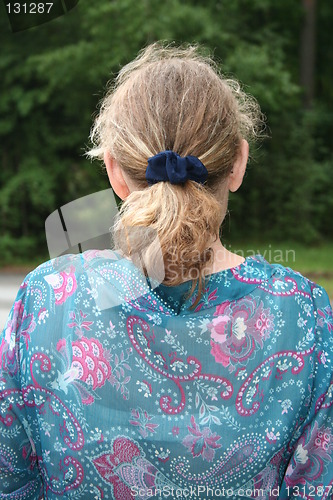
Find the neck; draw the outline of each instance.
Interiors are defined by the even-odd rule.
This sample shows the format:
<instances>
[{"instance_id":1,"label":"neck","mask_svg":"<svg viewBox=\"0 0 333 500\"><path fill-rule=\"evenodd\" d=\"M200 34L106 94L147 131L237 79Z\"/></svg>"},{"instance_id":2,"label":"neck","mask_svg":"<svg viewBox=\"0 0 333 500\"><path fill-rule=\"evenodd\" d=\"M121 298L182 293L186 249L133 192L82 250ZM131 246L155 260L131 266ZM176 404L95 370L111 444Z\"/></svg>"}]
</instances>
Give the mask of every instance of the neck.
<instances>
[{"instance_id":1,"label":"neck","mask_svg":"<svg viewBox=\"0 0 333 500\"><path fill-rule=\"evenodd\" d=\"M206 274L210 274L218 272L227 269L235 267L241 264L245 261L244 257L229 251L223 246L219 238L211 246L214 252L214 257L211 268Z\"/></svg>"}]
</instances>

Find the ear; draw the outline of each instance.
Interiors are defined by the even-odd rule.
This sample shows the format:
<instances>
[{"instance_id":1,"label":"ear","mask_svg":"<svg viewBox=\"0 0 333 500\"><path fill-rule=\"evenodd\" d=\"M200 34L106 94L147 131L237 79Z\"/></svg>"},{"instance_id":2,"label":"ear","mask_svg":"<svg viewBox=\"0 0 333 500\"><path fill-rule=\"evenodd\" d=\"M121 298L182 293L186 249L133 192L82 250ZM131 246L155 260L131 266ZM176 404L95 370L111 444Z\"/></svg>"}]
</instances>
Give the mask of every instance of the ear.
<instances>
[{"instance_id":1,"label":"ear","mask_svg":"<svg viewBox=\"0 0 333 500\"><path fill-rule=\"evenodd\" d=\"M124 200L130 193L130 191L123 176L122 171L119 165L114 158L112 158L109 152L104 152L104 161L110 183L114 191L120 199Z\"/></svg>"},{"instance_id":2,"label":"ear","mask_svg":"<svg viewBox=\"0 0 333 500\"><path fill-rule=\"evenodd\" d=\"M242 139L239 154L234 164L231 172L228 179L228 188L232 193L238 190L242 183L246 168L248 159L249 151L249 146L246 140Z\"/></svg>"}]
</instances>

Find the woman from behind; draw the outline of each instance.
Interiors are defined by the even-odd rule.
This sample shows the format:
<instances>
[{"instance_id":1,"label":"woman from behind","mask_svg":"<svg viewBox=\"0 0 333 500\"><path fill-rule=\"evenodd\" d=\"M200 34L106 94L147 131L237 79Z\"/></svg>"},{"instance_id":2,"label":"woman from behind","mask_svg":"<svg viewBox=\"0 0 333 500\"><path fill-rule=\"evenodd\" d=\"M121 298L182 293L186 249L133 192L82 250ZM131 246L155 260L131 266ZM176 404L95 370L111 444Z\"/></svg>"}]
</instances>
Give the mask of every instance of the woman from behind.
<instances>
[{"instance_id":1,"label":"woman from behind","mask_svg":"<svg viewBox=\"0 0 333 500\"><path fill-rule=\"evenodd\" d=\"M269 263L260 255L246 259L226 250L219 239L220 228L227 211L228 193L241 187L248 157L248 143L260 133L261 115L256 101L244 93L236 81L222 77L211 59L201 56L195 47L179 48L155 44L144 49L135 60L123 68L103 101L92 131L94 146L88 155L103 159L113 189L124 202L113 226L114 250L84 252L47 262L28 275L23 282L1 338L1 492L11 498L56 498L70 495L85 498L189 498L330 498L333 486L333 438L332 379L333 327L332 310L325 290L289 268Z\"/></svg>"}]
</instances>

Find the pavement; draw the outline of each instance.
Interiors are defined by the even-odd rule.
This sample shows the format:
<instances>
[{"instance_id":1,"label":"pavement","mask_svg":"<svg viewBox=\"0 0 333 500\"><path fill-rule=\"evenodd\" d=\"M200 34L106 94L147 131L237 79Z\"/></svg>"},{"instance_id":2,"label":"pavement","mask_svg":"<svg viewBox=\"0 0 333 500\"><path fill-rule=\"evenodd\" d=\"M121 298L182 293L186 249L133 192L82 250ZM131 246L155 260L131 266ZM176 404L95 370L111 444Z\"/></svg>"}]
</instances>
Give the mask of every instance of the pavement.
<instances>
[{"instance_id":1,"label":"pavement","mask_svg":"<svg viewBox=\"0 0 333 500\"><path fill-rule=\"evenodd\" d=\"M9 313L14 302L20 286L26 274L6 273L0 273L0 332L2 332L6 322Z\"/></svg>"}]
</instances>

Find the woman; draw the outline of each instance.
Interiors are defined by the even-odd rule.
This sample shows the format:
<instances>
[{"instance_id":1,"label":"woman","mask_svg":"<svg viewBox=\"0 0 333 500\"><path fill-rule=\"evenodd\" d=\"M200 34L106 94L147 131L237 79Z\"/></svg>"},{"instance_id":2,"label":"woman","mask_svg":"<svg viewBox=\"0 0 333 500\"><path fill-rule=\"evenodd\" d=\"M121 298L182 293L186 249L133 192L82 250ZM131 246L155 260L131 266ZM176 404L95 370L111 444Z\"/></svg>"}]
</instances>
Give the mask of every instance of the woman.
<instances>
[{"instance_id":1,"label":"woman","mask_svg":"<svg viewBox=\"0 0 333 500\"><path fill-rule=\"evenodd\" d=\"M55 498L114 499L178 497L183 498L331 498L333 471L332 386L333 318L326 290L290 269L265 261L262 256L243 258L224 249L218 233L227 210L228 192L237 190L242 182L248 157L248 140L256 137L261 116L256 102L241 91L238 83L220 77L212 61L199 55L195 48L180 49L153 44L121 70L115 85L104 99L92 132L94 147L88 154L103 158L112 187L124 202L113 229L116 251L90 251L47 262L28 275L23 282L1 338L1 486L3 498Z\"/></svg>"}]
</instances>

